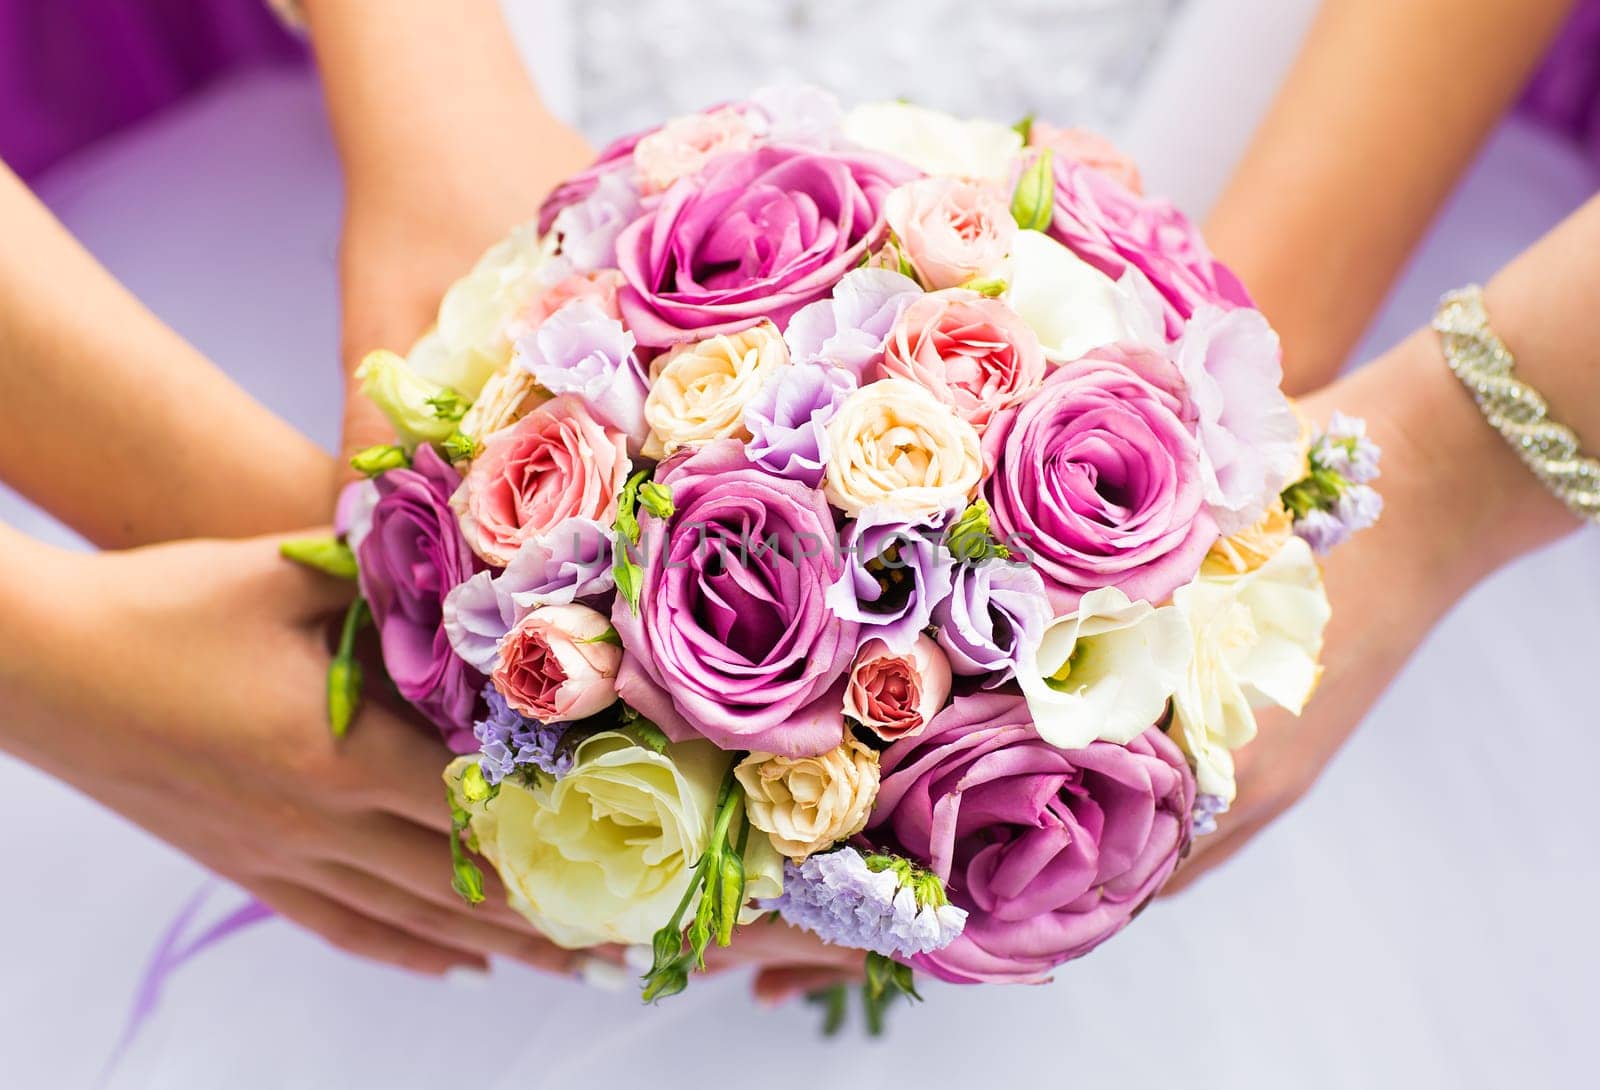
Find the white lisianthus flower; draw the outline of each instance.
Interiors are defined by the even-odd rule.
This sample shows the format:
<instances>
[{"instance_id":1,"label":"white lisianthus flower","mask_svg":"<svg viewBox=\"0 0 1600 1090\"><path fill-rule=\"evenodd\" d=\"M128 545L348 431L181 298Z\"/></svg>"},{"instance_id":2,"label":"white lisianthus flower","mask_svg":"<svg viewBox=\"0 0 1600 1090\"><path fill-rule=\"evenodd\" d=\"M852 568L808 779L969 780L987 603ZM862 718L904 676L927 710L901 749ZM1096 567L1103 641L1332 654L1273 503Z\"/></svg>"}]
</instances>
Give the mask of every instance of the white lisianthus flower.
<instances>
[{"instance_id":1,"label":"white lisianthus flower","mask_svg":"<svg viewBox=\"0 0 1600 1090\"><path fill-rule=\"evenodd\" d=\"M491 375L505 367L513 352L512 328L518 315L545 287L545 270L553 256L554 238L540 239L533 224L521 226L486 252L469 273L451 286L441 301L436 324L414 344L407 358L414 371L431 381L450 388L468 400L475 399Z\"/></svg>"},{"instance_id":2,"label":"white lisianthus flower","mask_svg":"<svg viewBox=\"0 0 1600 1090\"><path fill-rule=\"evenodd\" d=\"M1165 353L1164 317L1154 290L1138 271L1130 269L1121 280L1114 280L1081 259L1068 248L1038 231L1018 231L1011 243L1011 256L1006 265L1004 300L1036 331L1048 359L1055 362L1071 362L1097 347L1120 343L1140 343Z\"/></svg>"},{"instance_id":3,"label":"white lisianthus flower","mask_svg":"<svg viewBox=\"0 0 1600 1090\"><path fill-rule=\"evenodd\" d=\"M479 850L495 868L507 888L509 904L556 944L572 949L608 943L648 944L654 932L670 919L714 830L716 796L729 766L729 755L702 741L672 744L659 753L618 732L602 732L582 741L575 752L572 770L558 780L539 774L530 785L509 776L490 800L472 803L460 791L461 777L476 757L457 758L444 776L457 803L467 810ZM749 899L775 897L782 891L782 861L766 837L750 837L744 858ZM753 919L760 912L747 906L741 919Z\"/></svg>"},{"instance_id":4,"label":"white lisianthus flower","mask_svg":"<svg viewBox=\"0 0 1600 1090\"><path fill-rule=\"evenodd\" d=\"M1119 588L1104 587L1084 595L1076 612L1049 623L1037 648L1024 652L1016 674L1041 738L1062 749L1080 749L1097 740L1126 744L1160 721L1169 699L1184 681L1191 653L1187 629L1179 611L1129 599Z\"/></svg>"},{"instance_id":5,"label":"white lisianthus flower","mask_svg":"<svg viewBox=\"0 0 1600 1090\"><path fill-rule=\"evenodd\" d=\"M1274 704L1299 715L1321 676L1320 658L1324 630L1331 612L1315 558L1306 542L1291 535L1265 564L1243 574L1205 575L1174 593L1174 606L1185 618L1194 650L1187 678L1174 695L1174 738L1194 762L1199 793L1231 800L1235 797L1233 753L1256 735L1254 708Z\"/></svg>"},{"instance_id":6,"label":"white lisianthus flower","mask_svg":"<svg viewBox=\"0 0 1600 1090\"><path fill-rule=\"evenodd\" d=\"M777 370L789 363L788 349L781 335L769 320L736 333L719 335L674 349L652 362L650 387L642 410L650 430L642 448L645 456L660 459L679 449L729 437L749 438L743 412Z\"/></svg>"},{"instance_id":7,"label":"white lisianthus flower","mask_svg":"<svg viewBox=\"0 0 1600 1090\"><path fill-rule=\"evenodd\" d=\"M925 388L902 378L889 378L868 384L848 396L828 424L824 489L828 501L855 518L866 508L884 506L911 520L964 506L981 480L983 469L980 438L973 426L960 418Z\"/></svg>"},{"instance_id":8,"label":"white lisianthus flower","mask_svg":"<svg viewBox=\"0 0 1600 1090\"><path fill-rule=\"evenodd\" d=\"M1013 128L990 121L961 119L939 111L900 102L863 103L846 113L840 127L846 140L870 150L894 156L933 176L946 176L1006 183L1023 145L1021 137Z\"/></svg>"},{"instance_id":9,"label":"white lisianthus flower","mask_svg":"<svg viewBox=\"0 0 1600 1090\"><path fill-rule=\"evenodd\" d=\"M368 353L356 371L362 394L381 410L394 428L401 443L408 449L430 442L442 442L458 429L459 413L445 411L456 399L451 390L417 373L407 360L386 349Z\"/></svg>"}]
</instances>

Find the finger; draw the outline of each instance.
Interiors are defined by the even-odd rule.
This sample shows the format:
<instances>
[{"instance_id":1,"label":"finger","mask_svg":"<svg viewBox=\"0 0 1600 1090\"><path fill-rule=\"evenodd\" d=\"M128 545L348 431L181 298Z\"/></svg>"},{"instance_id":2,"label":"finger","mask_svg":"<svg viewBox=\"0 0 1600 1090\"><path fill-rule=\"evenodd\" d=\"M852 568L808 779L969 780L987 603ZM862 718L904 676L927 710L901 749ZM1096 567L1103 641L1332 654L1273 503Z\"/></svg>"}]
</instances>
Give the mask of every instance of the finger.
<instances>
[{"instance_id":1,"label":"finger","mask_svg":"<svg viewBox=\"0 0 1600 1090\"><path fill-rule=\"evenodd\" d=\"M825 943L813 934L787 925L763 920L741 927L735 932L732 945L726 948L715 947L707 951L708 967L726 968L750 964L818 967L853 972L861 970L863 955L861 950Z\"/></svg>"},{"instance_id":2,"label":"finger","mask_svg":"<svg viewBox=\"0 0 1600 1090\"><path fill-rule=\"evenodd\" d=\"M456 905L417 895L370 873L341 864L325 864L322 870L329 894L359 911L387 923L425 941L434 942L483 955L506 957L557 975L572 976L577 970L580 953L561 949L524 926L519 929L501 925L486 916L475 919L469 906L458 900Z\"/></svg>"},{"instance_id":3,"label":"finger","mask_svg":"<svg viewBox=\"0 0 1600 1090\"><path fill-rule=\"evenodd\" d=\"M778 966L765 968L758 971L752 983L752 991L755 998L762 1003L775 1006L816 991L842 984L849 985L861 979L859 974L853 975L842 970L811 967Z\"/></svg>"},{"instance_id":4,"label":"finger","mask_svg":"<svg viewBox=\"0 0 1600 1090\"><path fill-rule=\"evenodd\" d=\"M361 779L350 799L361 806L382 811L436 832L450 833L451 821L443 774L455 755L443 745L432 725L404 720L373 700L365 700L343 743L343 756L361 769Z\"/></svg>"},{"instance_id":5,"label":"finger","mask_svg":"<svg viewBox=\"0 0 1600 1090\"><path fill-rule=\"evenodd\" d=\"M420 974L440 975L455 968L487 969L487 962L479 955L418 937L398 928L363 915L317 892L285 882L268 880L258 883L254 892L280 915L313 933L337 949L352 955Z\"/></svg>"},{"instance_id":6,"label":"finger","mask_svg":"<svg viewBox=\"0 0 1600 1090\"><path fill-rule=\"evenodd\" d=\"M357 594L356 584L283 557L280 550L284 543L308 539L332 539L335 533L330 526L320 526L289 533L269 535L255 539L253 544L261 550L261 578L257 587L273 605L281 610L280 615L299 620L323 619L343 612Z\"/></svg>"}]
</instances>

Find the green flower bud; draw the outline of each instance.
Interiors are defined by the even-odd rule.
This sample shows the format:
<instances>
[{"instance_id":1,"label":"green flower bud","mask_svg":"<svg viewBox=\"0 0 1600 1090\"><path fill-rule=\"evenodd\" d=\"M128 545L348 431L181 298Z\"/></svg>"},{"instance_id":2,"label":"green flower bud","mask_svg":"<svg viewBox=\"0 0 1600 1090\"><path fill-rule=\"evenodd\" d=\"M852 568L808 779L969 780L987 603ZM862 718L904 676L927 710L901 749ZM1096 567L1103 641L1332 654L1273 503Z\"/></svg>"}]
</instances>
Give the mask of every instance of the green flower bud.
<instances>
[{"instance_id":1,"label":"green flower bud","mask_svg":"<svg viewBox=\"0 0 1600 1090\"><path fill-rule=\"evenodd\" d=\"M741 852L729 850L723 854L718 879L718 903L716 917L716 937L719 946L726 947L731 944L732 934L745 900L746 874Z\"/></svg>"},{"instance_id":2,"label":"green flower bud","mask_svg":"<svg viewBox=\"0 0 1600 1090\"><path fill-rule=\"evenodd\" d=\"M296 539L282 542L279 549L280 555L293 562L340 579L355 580L358 575L357 560L349 546L333 537Z\"/></svg>"},{"instance_id":3,"label":"green flower bud","mask_svg":"<svg viewBox=\"0 0 1600 1090\"><path fill-rule=\"evenodd\" d=\"M678 960L681 955L683 946L683 938L677 929L670 924L656 932L652 939L653 961L651 969L647 976L652 976L661 972Z\"/></svg>"},{"instance_id":4,"label":"green flower bud","mask_svg":"<svg viewBox=\"0 0 1600 1090\"><path fill-rule=\"evenodd\" d=\"M443 441L442 450L446 458L452 463L469 461L477 456L481 445L472 437L458 429Z\"/></svg>"},{"instance_id":5,"label":"green flower bud","mask_svg":"<svg viewBox=\"0 0 1600 1090\"><path fill-rule=\"evenodd\" d=\"M486 780L480 764L474 763L464 769L460 783L462 795L470 803L477 803L486 801L493 797L498 791L497 785L492 785Z\"/></svg>"},{"instance_id":6,"label":"green flower bud","mask_svg":"<svg viewBox=\"0 0 1600 1090\"><path fill-rule=\"evenodd\" d=\"M1054 201L1054 177L1052 168L1053 154L1046 148L1021 175L1011 201L1011 214L1021 229L1044 232L1048 229L1052 218Z\"/></svg>"},{"instance_id":7,"label":"green flower bud","mask_svg":"<svg viewBox=\"0 0 1600 1090\"><path fill-rule=\"evenodd\" d=\"M476 864L461 853L453 865L452 889L471 905L481 903L485 898L482 873Z\"/></svg>"},{"instance_id":8,"label":"green flower bud","mask_svg":"<svg viewBox=\"0 0 1600 1090\"><path fill-rule=\"evenodd\" d=\"M1009 559L1010 552L992 537L990 522L990 510L985 500L978 499L968 506L946 532L945 545L957 560L970 563L982 563L992 559Z\"/></svg>"},{"instance_id":9,"label":"green flower bud","mask_svg":"<svg viewBox=\"0 0 1600 1090\"><path fill-rule=\"evenodd\" d=\"M643 483L639 491L640 504L652 515L661 519L669 518L674 514L675 508L670 489L654 481Z\"/></svg>"},{"instance_id":10,"label":"green flower bud","mask_svg":"<svg viewBox=\"0 0 1600 1090\"><path fill-rule=\"evenodd\" d=\"M353 456L350 461L351 466L359 472L368 477L377 476L389 470L409 466L410 460L404 448L390 444L380 444L365 448Z\"/></svg>"},{"instance_id":11,"label":"green flower bud","mask_svg":"<svg viewBox=\"0 0 1600 1090\"><path fill-rule=\"evenodd\" d=\"M687 988L688 980L687 970L675 964L659 973L654 974L647 980L641 998L646 1002L652 1003L682 992Z\"/></svg>"},{"instance_id":12,"label":"green flower bud","mask_svg":"<svg viewBox=\"0 0 1600 1090\"><path fill-rule=\"evenodd\" d=\"M425 403L436 419L449 422L457 422L464 416L469 404L455 390L445 387L438 393L426 399Z\"/></svg>"},{"instance_id":13,"label":"green flower bud","mask_svg":"<svg viewBox=\"0 0 1600 1090\"><path fill-rule=\"evenodd\" d=\"M1001 296L1007 290L1008 284L1005 279L997 277L989 277L985 278L976 278L959 285L963 289L975 292L986 297L993 298Z\"/></svg>"},{"instance_id":14,"label":"green flower bud","mask_svg":"<svg viewBox=\"0 0 1600 1090\"><path fill-rule=\"evenodd\" d=\"M628 604L631 610L637 614L644 574L643 569L633 562L626 552L626 548L620 537L616 544L613 574L618 592Z\"/></svg>"},{"instance_id":15,"label":"green flower bud","mask_svg":"<svg viewBox=\"0 0 1600 1090\"><path fill-rule=\"evenodd\" d=\"M639 501L640 488L648 478L649 470L640 470L629 477L619 495L615 525L619 538L619 546L622 541L636 545L640 542L641 531L636 514Z\"/></svg>"},{"instance_id":16,"label":"green flower bud","mask_svg":"<svg viewBox=\"0 0 1600 1090\"><path fill-rule=\"evenodd\" d=\"M1014 124L1012 128L1021 138L1024 146L1028 145L1031 139L1031 130L1036 116L1030 112Z\"/></svg>"},{"instance_id":17,"label":"green flower bud","mask_svg":"<svg viewBox=\"0 0 1600 1090\"><path fill-rule=\"evenodd\" d=\"M334 738L344 738L360 705L364 678L361 666L352 656L340 655L332 660L328 670L326 688L328 722Z\"/></svg>"}]
</instances>

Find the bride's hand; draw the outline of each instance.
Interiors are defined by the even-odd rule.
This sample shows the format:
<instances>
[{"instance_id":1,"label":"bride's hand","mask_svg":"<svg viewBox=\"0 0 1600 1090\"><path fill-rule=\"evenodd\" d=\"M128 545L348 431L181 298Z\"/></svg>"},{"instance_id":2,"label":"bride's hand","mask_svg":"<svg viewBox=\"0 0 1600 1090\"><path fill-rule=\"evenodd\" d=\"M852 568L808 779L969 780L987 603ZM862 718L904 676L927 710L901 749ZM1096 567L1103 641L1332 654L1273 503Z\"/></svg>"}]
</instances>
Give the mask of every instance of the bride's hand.
<instances>
[{"instance_id":1,"label":"bride's hand","mask_svg":"<svg viewBox=\"0 0 1600 1090\"><path fill-rule=\"evenodd\" d=\"M1308 417L1322 423L1335 409L1364 418L1382 451L1384 511L1378 523L1331 553L1322 565L1333 614L1326 635L1323 679L1301 718L1276 710L1260 713L1258 736L1237 754L1237 798L1229 812L1218 817L1216 833L1201 837L1165 892L1178 892L1227 859L1307 792L1436 622L1478 581L1512 558L1572 526L1569 517L1484 422L1442 360L1431 333L1421 333L1367 367L1302 402Z\"/></svg>"},{"instance_id":2,"label":"bride's hand","mask_svg":"<svg viewBox=\"0 0 1600 1090\"><path fill-rule=\"evenodd\" d=\"M0 743L161 837L341 949L419 972L438 973L455 966L483 967L489 955L503 955L558 972L575 969L574 956L541 940L509 909L492 873L485 873L486 901L470 908L450 890L449 816L440 773L451 754L416 726L370 701L341 743L331 739L325 720L326 624L350 599L348 586L280 560L275 541L197 542L94 555L60 553L12 534L4 538L9 571L0 582L6 624L0 638Z\"/></svg>"}]
</instances>

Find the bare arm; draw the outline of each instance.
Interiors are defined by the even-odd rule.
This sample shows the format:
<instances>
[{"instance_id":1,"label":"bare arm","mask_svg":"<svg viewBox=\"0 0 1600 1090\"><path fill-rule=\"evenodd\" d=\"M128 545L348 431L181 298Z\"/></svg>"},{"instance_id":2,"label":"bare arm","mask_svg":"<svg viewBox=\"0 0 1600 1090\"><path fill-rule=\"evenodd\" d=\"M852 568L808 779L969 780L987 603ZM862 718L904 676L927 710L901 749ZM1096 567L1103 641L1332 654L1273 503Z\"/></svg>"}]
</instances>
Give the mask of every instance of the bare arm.
<instances>
[{"instance_id":1,"label":"bare arm","mask_svg":"<svg viewBox=\"0 0 1600 1090\"><path fill-rule=\"evenodd\" d=\"M331 462L316 446L255 401L144 307L84 250L10 172L0 165L0 370L5 386L4 427L0 429L0 478L100 546L120 547L194 535L243 536L327 520Z\"/></svg>"},{"instance_id":2,"label":"bare arm","mask_svg":"<svg viewBox=\"0 0 1600 1090\"><path fill-rule=\"evenodd\" d=\"M1394 278L1481 143L1510 106L1573 4L1567 0L1327 0L1288 80L1210 219L1208 237L1219 255L1239 272L1284 338L1286 381L1292 393L1310 390L1332 379L1387 292Z\"/></svg>"}]
</instances>

